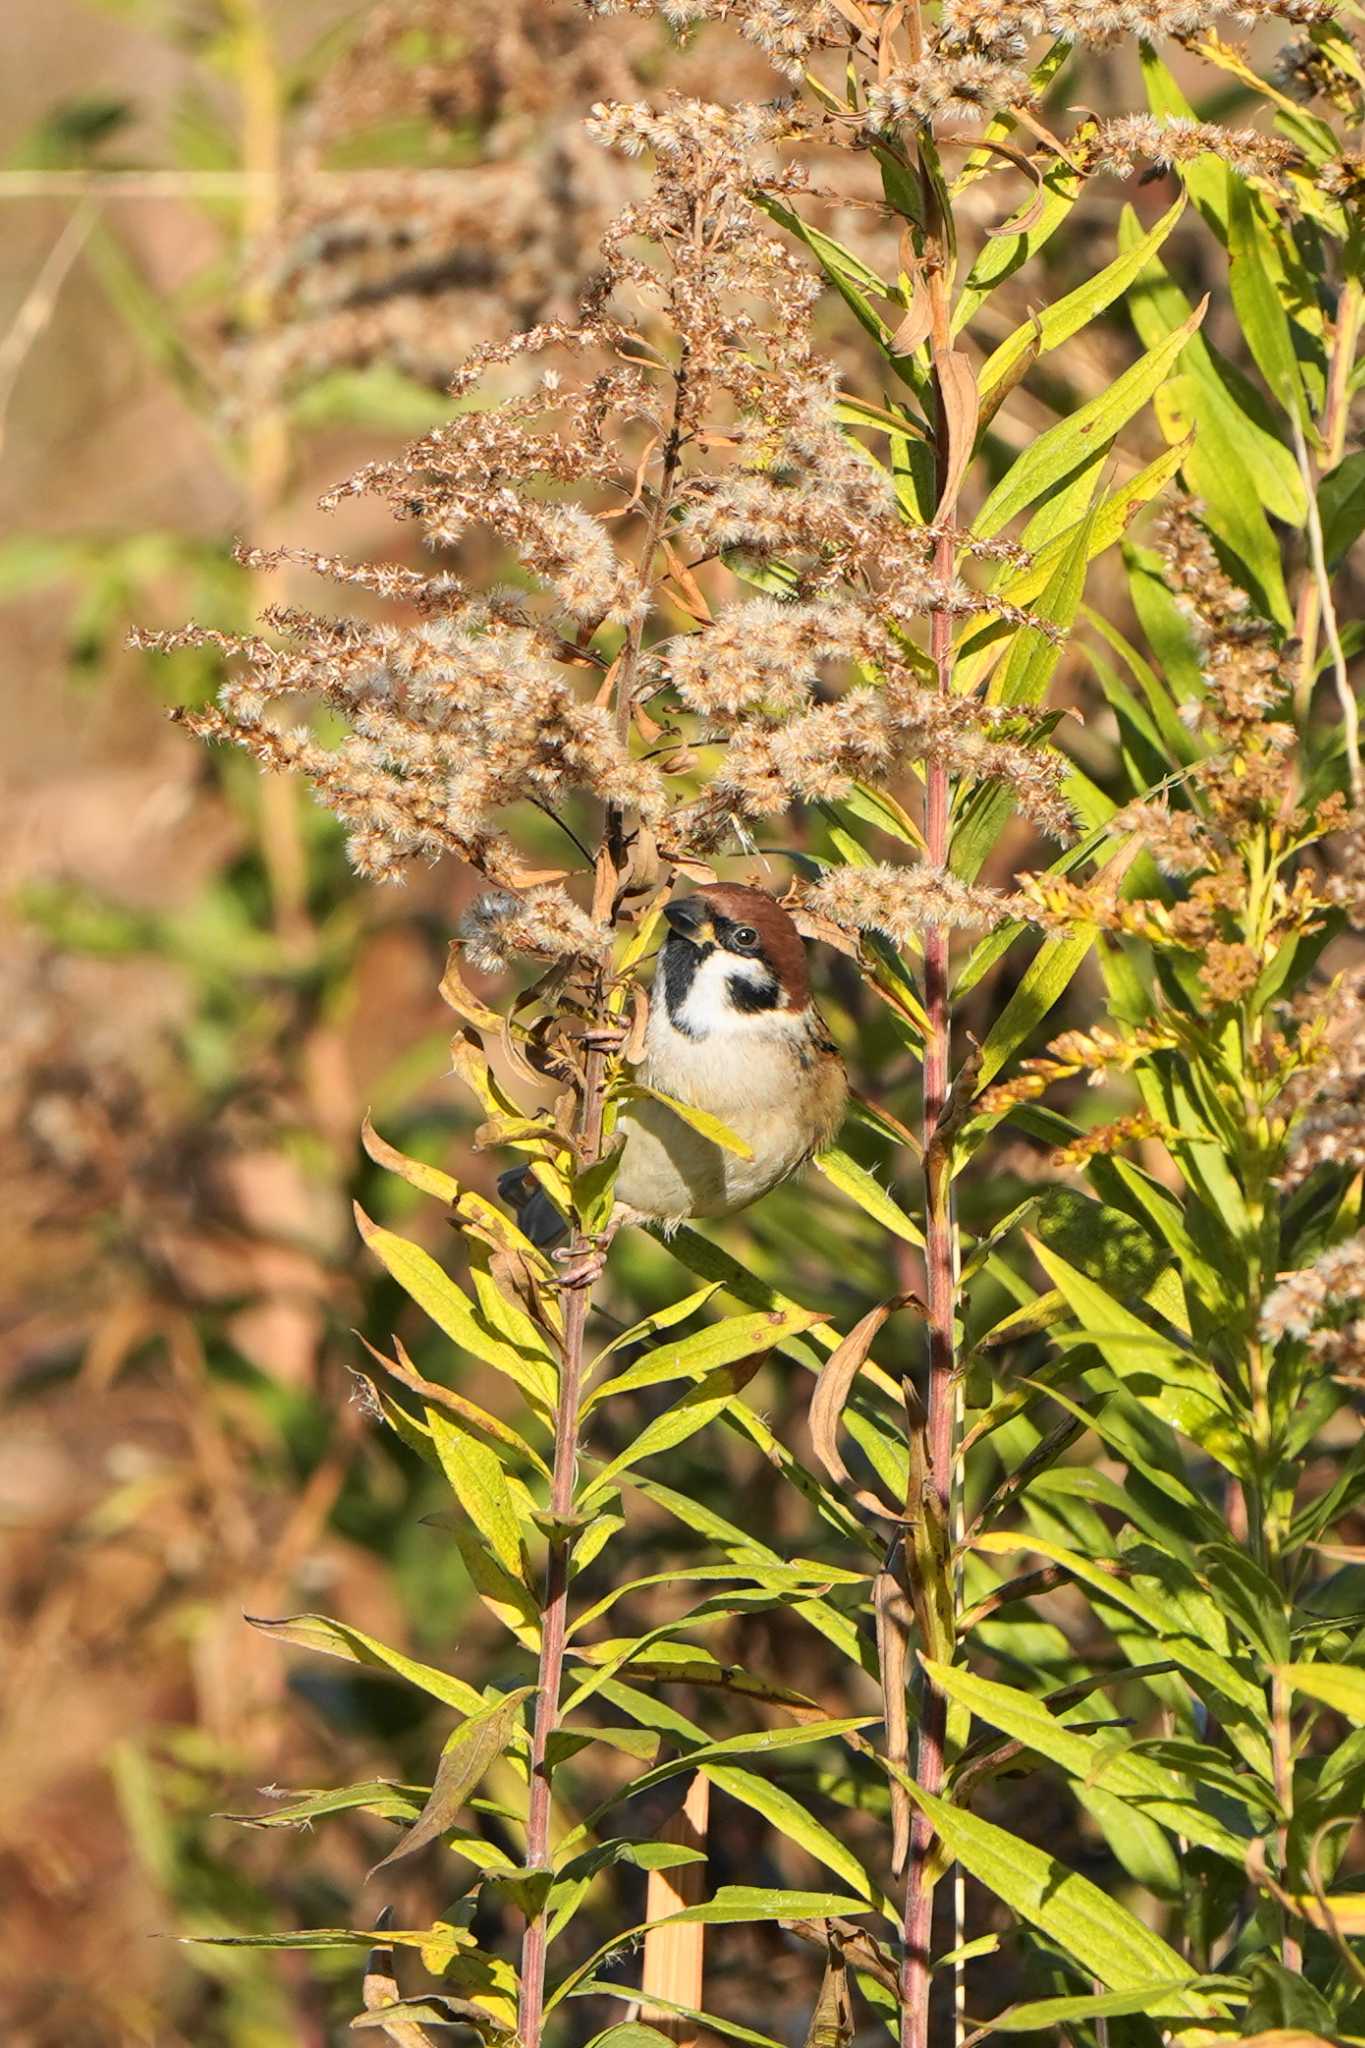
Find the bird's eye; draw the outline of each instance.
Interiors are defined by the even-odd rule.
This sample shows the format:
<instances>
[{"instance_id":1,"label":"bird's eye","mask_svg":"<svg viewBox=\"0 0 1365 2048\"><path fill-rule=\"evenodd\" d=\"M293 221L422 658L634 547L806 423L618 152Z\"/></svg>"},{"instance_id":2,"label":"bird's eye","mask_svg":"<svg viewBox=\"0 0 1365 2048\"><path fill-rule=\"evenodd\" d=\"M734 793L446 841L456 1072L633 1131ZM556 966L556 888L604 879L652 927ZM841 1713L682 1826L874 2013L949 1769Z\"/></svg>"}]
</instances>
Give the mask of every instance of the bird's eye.
<instances>
[{"instance_id":1,"label":"bird's eye","mask_svg":"<svg viewBox=\"0 0 1365 2048\"><path fill-rule=\"evenodd\" d=\"M731 941L735 947L746 950L756 947L758 940L758 934L754 928L746 925L741 925L734 928L731 934Z\"/></svg>"}]
</instances>

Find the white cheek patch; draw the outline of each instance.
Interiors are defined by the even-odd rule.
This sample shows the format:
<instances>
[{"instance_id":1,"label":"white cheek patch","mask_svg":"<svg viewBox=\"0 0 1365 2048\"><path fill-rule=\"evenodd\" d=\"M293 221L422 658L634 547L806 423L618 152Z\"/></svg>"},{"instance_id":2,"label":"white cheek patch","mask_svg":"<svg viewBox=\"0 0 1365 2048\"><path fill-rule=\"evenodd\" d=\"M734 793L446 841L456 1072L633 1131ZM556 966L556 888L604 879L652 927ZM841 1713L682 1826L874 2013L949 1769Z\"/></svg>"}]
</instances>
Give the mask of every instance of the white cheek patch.
<instances>
[{"instance_id":1,"label":"white cheek patch","mask_svg":"<svg viewBox=\"0 0 1365 2048\"><path fill-rule=\"evenodd\" d=\"M765 1009L751 1012L735 1006L727 984L738 978L758 986L772 981L771 973L761 961L715 950L698 966L677 1020L685 1032L696 1038L704 1038L718 1030L728 1032L763 1030L771 1033L775 1020L785 1017L781 1010Z\"/></svg>"}]
</instances>

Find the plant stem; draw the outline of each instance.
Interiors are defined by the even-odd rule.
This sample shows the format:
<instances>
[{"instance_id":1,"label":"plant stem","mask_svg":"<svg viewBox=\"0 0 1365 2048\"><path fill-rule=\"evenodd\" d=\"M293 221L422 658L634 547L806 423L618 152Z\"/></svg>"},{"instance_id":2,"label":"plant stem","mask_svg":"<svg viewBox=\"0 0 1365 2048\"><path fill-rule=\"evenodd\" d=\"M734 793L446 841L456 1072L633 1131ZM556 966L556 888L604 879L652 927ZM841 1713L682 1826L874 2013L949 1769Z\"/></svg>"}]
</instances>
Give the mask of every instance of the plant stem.
<instances>
[{"instance_id":1,"label":"plant stem","mask_svg":"<svg viewBox=\"0 0 1365 2048\"><path fill-rule=\"evenodd\" d=\"M527 1868L548 1870L551 1785L546 1763L549 1738L558 1724L566 1637L572 1535L567 1532L550 1540L546 1566L527 1822ZM584 1367L585 1333L594 1295L591 1284L574 1286L566 1300L549 1512L558 1521L566 1521L573 1509ZM639 575L641 596L650 588L658 544L671 507L682 446L688 363L685 352L675 375L673 417L663 451L659 482L642 541ZM543 2021L548 1924L544 1907L528 1918L521 1951L518 2038L521 2048L539 2048ZM578 1128L580 1160L590 1166L601 1158L607 1105L608 1053L594 1044L586 1055ZM620 886L629 865L623 810L608 808L597 866L593 914L604 921L614 918ZM638 606L616 668L614 712L618 733L624 743L630 731L636 677L643 638L643 606ZM594 1011L604 1015L612 1005L609 970L600 968L596 978ZM592 1238L575 1222L568 1249L571 1264L593 1252Z\"/></svg>"},{"instance_id":2,"label":"plant stem","mask_svg":"<svg viewBox=\"0 0 1365 2048\"><path fill-rule=\"evenodd\" d=\"M1325 627L1333 660L1334 678L1341 707L1353 801L1358 804L1362 794L1357 706L1347 676L1326 562L1317 492L1320 475L1336 467L1342 459L1350 407L1350 382L1362 325L1362 286L1353 275L1342 286L1330 356L1326 394L1320 424L1322 455L1316 463L1311 457L1298 415L1291 409L1290 422L1308 506L1309 570L1300 593L1295 628L1301 646L1294 707L1301 722L1307 720L1316 680L1320 628Z\"/></svg>"},{"instance_id":3,"label":"plant stem","mask_svg":"<svg viewBox=\"0 0 1365 2048\"><path fill-rule=\"evenodd\" d=\"M923 1065L923 1142L926 1171L925 1245L929 1363L927 1429L930 1476L944 1530L949 1526L956 1433L955 1362L956 1264L951 1169L933 1143L948 1098L951 1040L948 927L937 924L924 934L925 1009L928 1021ZM932 1825L918 1808L913 1818L905 1900L901 2030L902 2048L927 2048L931 1983L930 1962L934 1892L928 1873L934 1842ZM948 292L941 270L930 278L937 415L938 521L950 526L956 508L944 490L950 463L950 427L937 365L950 349ZM947 1701L940 1688L926 1684L922 1698L915 1775L920 1788L937 1796L944 1780ZM926 765L925 802L926 860L934 868L945 866L949 849L949 785L946 764L932 759ZM936 609L931 618L931 652L941 693L952 689L952 618L946 609ZM935 544L934 573L946 588L955 569L953 541L944 533Z\"/></svg>"},{"instance_id":4,"label":"plant stem","mask_svg":"<svg viewBox=\"0 0 1365 2048\"><path fill-rule=\"evenodd\" d=\"M241 230L248 275L241 301L241 321L248 338L243 394L245 418L243 465L247 530L254 545L269 546L270 527L285 494L290 458L288 418L266 340L275 317L271 287L259 271L260 254L278 235L282 195L283 147L283 93L277 58L261 0L232 0L230 15L236 34L236 58L241 106L242 199ZM276 931L293 951L306 955L313 935L308 910L308 863L300 817L300 793L292 776L268 773L261 779L259 822L261 855L267 873ZM279 572L257 569L250 575L251 609L256 617L281 596Z\"/></svg>"},{"instance_id":5,"label":"plant stem","mask_svg":"<svg viewBox=\"0 0 1365 2048\"><path fill-rule=\"evenodd\" d=\"M1307 501L1307 526L1311 571L1317 590L1321 617L1332 656L1333 672L1343 725L1343 736L1353 805L1359 806L1365 791L1365 777L1362 773L1358 707L1349 677L1347 659L1341 641L1326 559L1321 517L1316 496L1316 480L1303 429L1296 413L1290 412L1290 424Z\"/></svg>"},{"instance_id":6,"label":"plant stem","mask_svg":"<svg viewBox=\"0 0 1365 2048\"><path fill-rule=\"evenodd\" d=\"M551 1792L546 1760L549 1738L558 1723L566 1634L571 1535L566 1532L551 1539L547 1558L527 1826L527 1868L548 1869ZM573 1509L584 1360L584 1338L591 1305L592 1287L576 1286L566 1301L550 1507L555 1520L566 1521ZM522 2048L536 2048L542 2029L548 1917L543 1906L527 1921L521 1954L521 1997L518 2032ZM595 1047L587 1055L580 1132L584 1156L595 1161L601 1146L607 1059L604 1051ZM591 1249L589 1241L577 1227L571 1237L570 1256L579 1258Z\"/></svg>"}]
</instances>

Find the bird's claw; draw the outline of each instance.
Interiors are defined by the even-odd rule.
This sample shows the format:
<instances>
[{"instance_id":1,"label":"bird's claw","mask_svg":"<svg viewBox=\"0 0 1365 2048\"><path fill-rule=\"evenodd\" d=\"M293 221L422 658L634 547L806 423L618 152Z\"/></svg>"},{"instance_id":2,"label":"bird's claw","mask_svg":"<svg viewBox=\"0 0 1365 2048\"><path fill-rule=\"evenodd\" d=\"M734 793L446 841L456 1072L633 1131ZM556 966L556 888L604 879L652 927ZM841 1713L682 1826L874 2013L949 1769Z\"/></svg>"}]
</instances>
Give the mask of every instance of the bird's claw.
<instances>
[{"instance_id":1,"label":"bird's claw","mask_svg":"<svg viewBox=\"0 0 1365 2048\"><path fill-rule=\"evenodd\" d=\"M617 1025L598 1025L590 1028L582 1034L582 1042L590 1048L609 1051L617 1050L625 1041L628 1034L625 1027Z\"/></svg>"},{"instance_id":2,"label":"bird's claw","mask_svg":"<svg viewBox=\"0 0 1365 2048\"><path fill-rule=\"evenodd\" d=\"M564 1247L553 1254L556 1261L563 1264L563 1270L558 1277L558 1286L562 1292L591 1287L600 1277L606 1265L607 1252L601 1247L579 1253Z\"/></svg>"}]
</instances>

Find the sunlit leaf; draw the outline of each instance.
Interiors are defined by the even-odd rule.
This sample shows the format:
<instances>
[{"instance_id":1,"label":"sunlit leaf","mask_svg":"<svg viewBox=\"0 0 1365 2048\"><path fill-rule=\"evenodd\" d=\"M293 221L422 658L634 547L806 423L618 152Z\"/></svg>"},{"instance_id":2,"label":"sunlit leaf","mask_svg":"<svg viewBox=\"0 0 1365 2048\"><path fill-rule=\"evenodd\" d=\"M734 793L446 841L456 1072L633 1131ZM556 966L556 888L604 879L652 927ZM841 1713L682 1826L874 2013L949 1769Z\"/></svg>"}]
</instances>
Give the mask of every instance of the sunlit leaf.
<instances>
[{"instance_id":1,"label":"sunlit leaf","mask_svg":"<svg viewBox=\"0 0 1365 2048\"><path fill-rule=\"evenodd\" d=\"M374 1869L382 1870L422 1848L451 1828L469 1796L495 1761L505 1752L519 1723L520 1706L536 1689L528 1686L507 1694L461 1723L445 1744L430 1797L417 1821L397 1845Z\"/></svg>"},{"instance_id":2,"label":"sunlit leaf","mask_svg":"<svg viewBox=\"0 0 1365 2048\"><path fill-rule=\"evenodd\" d=\"M1118 1901L1050 1855L988 1821L953 1806L907 1781L907 1790L928 1815L952 1855L1015 1912L1056 1943L1105 1986L1114 1991L1151 1991L1161 1986L1173 2012L1187 2018L1210 2018L1220 2012L1219 2001L1194 1989L1196 1974L1181 1956Z\"/></svg>"}]
</instances>

